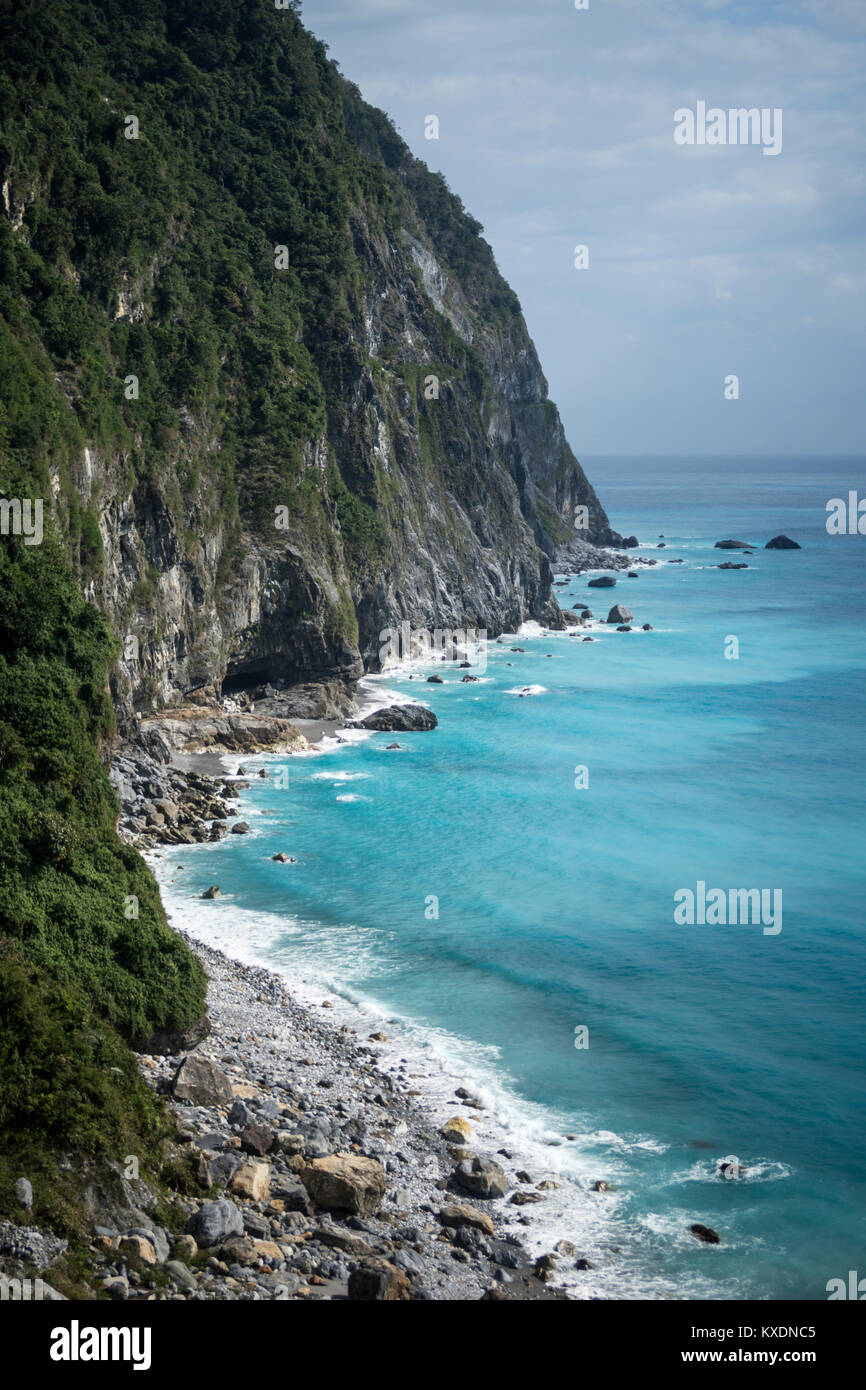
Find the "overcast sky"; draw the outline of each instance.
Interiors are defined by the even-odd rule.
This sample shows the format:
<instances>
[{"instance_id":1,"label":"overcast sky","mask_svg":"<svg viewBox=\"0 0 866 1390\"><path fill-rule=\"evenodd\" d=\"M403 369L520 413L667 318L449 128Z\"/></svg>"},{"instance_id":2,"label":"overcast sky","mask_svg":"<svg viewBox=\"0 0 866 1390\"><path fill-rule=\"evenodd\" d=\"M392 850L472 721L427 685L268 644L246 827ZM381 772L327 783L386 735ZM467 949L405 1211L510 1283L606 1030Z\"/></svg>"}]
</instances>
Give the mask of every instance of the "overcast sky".
<instances>
[{"instance_id":1,"label":"overcast sky","mask_svg":"<svg viewBox=\"0 0 866 1390\"><path fill-rule=\"evenodd\" d=\"M517 292L573 447L580 453L864 453L866 406L866 236L864 232L866 0L589 0L589 10L576 10L574 0L304 0L304 20L370 102L388 112L412 150L446 178L484 228L503 274ZM677 145L673 112L701 102L712 108L782 108L782 150L774 157L757 145ZM739 400L725 400L725 377L739 376ZM575 246L588 246L589 269L574 269ZM425 117L439 118L439 140L425 139Z\"/></svg>"}]
</instances>

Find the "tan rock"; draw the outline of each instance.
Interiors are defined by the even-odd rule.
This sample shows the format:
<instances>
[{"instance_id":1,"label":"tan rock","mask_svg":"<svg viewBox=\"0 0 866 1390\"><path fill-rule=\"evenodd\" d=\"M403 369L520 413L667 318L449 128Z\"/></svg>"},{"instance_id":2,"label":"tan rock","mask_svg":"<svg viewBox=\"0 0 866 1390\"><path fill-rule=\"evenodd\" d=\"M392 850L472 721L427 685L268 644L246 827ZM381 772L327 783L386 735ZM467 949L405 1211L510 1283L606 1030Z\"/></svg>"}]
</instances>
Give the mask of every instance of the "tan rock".
<instances>
[{"instance_id":1,"label":"tan rock","mask_svg":"<svg viewBox=\"0 0 866 1390\"><path fill-rule=\"evenodd\" d=\"M264 1239L254 1239L253 1244L256 1251L260 1257L274 1260L281 1262L284 1258L283 1253L275 1242Z\"/></svg>"},{"instance_id":2,"label":"tan rock","mask_svg":"<svg viewBox=\"0 0 866 1390\"><path fill-rule=\"evenodd\" d=\"M442 1225L452 1228L456 1228L464 1225L476 1228L489 1235L494 1235L494 1227L491 1217L468 1204L460 1202L455 1202L441 1209L438 1215L438 1219Z\"/></svg>"},{"instance_id":3,"label":"tan rock","mask_svg":"<svg viewBox=\"0 0 866 1390\"><path fill-rule=\"evenodd\" d=\"M265 1162L254 1160L248 1160L238 1169L233 1178L231 1184L232 1191L236 1194L254 1201L266 1201L270 1194L270 1166Z\"/></svg>"},{"instance_id":4,"label":"tan rock","mask_svg":"<svg viewBox=\"0 0 866 1390\"><path fill-rule=\"evenodd\" d=\"M177 1100L186 1100L197 1106L222 1106L231 1104L233 1091L228 1075L223 1070L207 1059L190 1055L181 1062L172 1081L172 1093Z\"/></svg>"},{"instance_id":5,"label":"tan rock","mask_svg":"<svg viewBox=\"0 0 866 1390\"><path fill-rule=\"evenodd\" d=\"M347 1211L360 1216L371 1216L380 1206L387 1184L384 1169L376 1160L367 1157L343 1153L312 1160L300 1173L301 1180L317 1206L326 1210Z\"/></svg>"},{"instance_id":6,"label":"tan rock","mask_svg":"<svg viewBox=\"0 0 866 1390\"><path fill-rule=\"evenodd\" d=\"M460 1116L449 1118L442 1126L439 1132L445 1139L454 1144L462 1144L466 1141L471 1139L474 1131L471 1125Z\"/></svg>"},{"instance_id":7,"label":"tan rock","mask_svg":"<svg viewBox=\"0 0 866 1390\"><path fill-rule=\"evenodd\" d=\"M224 1242L220 1252L223 1258L229 1265L234 1264L245 1266L251 1266L255 1264L259 1257L255 1247L255 1242L248 1236L234 1235Z\"/></svg>"},{"instance_id":8,"label":"tan rock","mask_svg":"<svg viewBox=\"0 0 866 1390\"><path fill-rule=\"evenodd\" d=\"M258 1098L260 1094L259 1089L248 1083L234 1083L231 1087L233 1097L245 1100L250 1100Z\"/></svg>"},{"instance_id":9,"label":"tan rock","mask_svg":"<svg viewBox=\"0 0 866 1390\"><path fill-rule=\"evenodd\" d=\"M120 1250L139 1258L142 1262L153 1265L157 1264L156 1252L152 1243L144 1237L137 1235L126 1235L121 1237L119 1244Z\"/></svg>"}]
</instances>

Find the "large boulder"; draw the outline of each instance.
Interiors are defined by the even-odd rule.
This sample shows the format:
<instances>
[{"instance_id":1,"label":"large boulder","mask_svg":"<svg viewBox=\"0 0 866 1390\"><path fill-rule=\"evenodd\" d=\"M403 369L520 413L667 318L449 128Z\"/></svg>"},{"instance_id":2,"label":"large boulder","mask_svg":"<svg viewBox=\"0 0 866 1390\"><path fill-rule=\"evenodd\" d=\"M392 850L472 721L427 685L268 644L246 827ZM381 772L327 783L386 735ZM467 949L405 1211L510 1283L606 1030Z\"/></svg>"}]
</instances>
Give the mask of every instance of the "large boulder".
<instances>
[{"instance_id":1,"label":"large boulder","mask_svg":"<svg viewBox=\"0 0 866 1390\"><path fill-rule=\"evenodd\" d=\"M622 604L616 604L610 610L606 621L609 624L629 623L633 621L633 614L629 608Z\"/></svg>"},{"instance_id":2,"label":"large boulder","mask_svg":"<svg viewBox=\"0 0 866 1390\"><path fill-rule=\"evenodd\" d=\"M254 1123L246 1125L240 1135L241 1146L244 1151L261 1157L273 1147L274 1141L274 1132L266 1126Z\"/></svg>"},{"instance_id":3,"label":"large boulder","mask_svg":"<svg viewBox=\"0 0 866 1390\"><path fill-rule=\"evenodd\" d=\"M312 1160L299 1175L303 1184L316 1206L325 1210L346 1211L363 1217L372 1215L381 1204L387 1185L385 1172L381 1164L370 1158L349 1154L336 1154Z\"/></svg>"},{"instance_id":4,"label":"large boulder","mask_svg":"<svg viewBox=\"0 0 866 1390\"><path fill-rule=\"evenodd\" d=\"M424 706L407 704L390 706L373 712L362 719L349 724L348 727L379 731L396 732L426 731L434 729L438 723L436 715Z\"/></svg>"},{"instance_id":5,"label":"large boulder","mask_svg":"<svg viewBox=\"0 0 866 1390\"><path fill-rule=\"evenodd\" d=\"M615 586L616 582L615 578L611 576L601 576L588 581L588 587L606 588Z\"/></svg>"},{"instance_id":6,"label":"large boulder","mask_svg":"<svg viewBox=\"0 0 866 1390\"><path fill-rule=\"evenodd\" d=\"M189 1220L187 1229L201 1249L221 1245L230 1237L234 1235L242 1236L244 1232L242 1215L236 1204L226 1198L203 1203L201 1207Z\"/></svg>"},{"instance_id":7,"label":"large boulder","mask_svg":"<svg viewBox=\"0 0 866 1390\"><path fill-rule=\"evenodd\" d=\"M726 550L739 550L754 549L754 546L750 543L732 539L728 539L716 542L714 548Z\"/></svg>"},{"instance_id":8,"label":"large boulder","mask_svg":"<svg viewBox=\"0 0 866 1390\"><path fill-rule=\"evenodd\" d=\"M776 536L766 543L765 549L778 549L782 550L801 549L800 545L785 535L781 534Z\"/></svg>"},{"instance_id":9,"label":"large boulder","mask_svg":"<svg viewBox=\"0 0 866 1390\"><path fill-rule=\"evenodd\" d=\"M507 1177L503 1170L494 1160L476 1157L472 1160L467 1159L458 1164L451 1176L457 1185L476 1197L483 1199L492 1199L500 1197L506 1192L508 1185Z\"/></svg>"},{"instance_id":10,"label":"large boulder","mask_svg":"<svg viewBox=\"0 0 866 1390\"><path fill-rule=\"evenodd\" d=\"M205 1059L187 1055L183 1060L175 1073L172 1084L172 1093L177 1100L184 1100L198 1106L231 1106L233 1099L231 1083L227 1074L213 1063Z\"/></svg>"},{"instance_id":11,"label":"large boulder","mask_svg":"<svg viewBox=\"0 0 866 1390\"><path fill-rule=\"evenodd\" d=\"M189 1027L181 1029L160 1029L147 1037L136 1039L134 1045L137 1051L149 1054L169 1055L189 1051L198 1045L211 1032L211 1022L206 1013Z\"/></svg>"},{"instance_id":12,"label":"large boulder","mask_svg":"<svg viewBox=\"0 0 866 1390\"><path fill-rule=\"evenodd\" d=\"M236 1194L254 1201L266 1201L270 1194L270 1165L264 1162L251 1160L243 1163L234 1175L231 1181L232 1191Z\"/></svg>"},{"instance_id":13,"label":"large boulder","mask_svg":"<svg viewBox=\"0 0 866 1390\"><path fill-rule=\"evenodd\" d=\"M461 1116L449 1118L440 1128L440 1134L451 1143L461 1144L471 1139L473 1132L471 1125Z\"/></svg>"},{"instance_id":14,"label":"large boulder","mask_svg":"<svg viewBox=\"0 0 866 1390\"><path fill-rule=\"evenodd\" d=\"M443 1207L438 1214L438 1220L444 1226L455 1229L465 1226L477 1229L488 1235L494 1235L494 1227L491 1218L470 1205L465 1203L456 1202Z\"/></svg>"},{"instance_id":15,"label":"large boulder","mask_svg":"<svg viewBox=\"0 0 866 1390\"><path fill-rule=\"evenodd\" d=\"M411 1286L404 1272L383 1258L376 1257L366 1259L355 1267L350 1273L347 1287L347 1295L350 1300L363 1301L408 1301L412 1298Z\"/></svg>"}]
</instances>

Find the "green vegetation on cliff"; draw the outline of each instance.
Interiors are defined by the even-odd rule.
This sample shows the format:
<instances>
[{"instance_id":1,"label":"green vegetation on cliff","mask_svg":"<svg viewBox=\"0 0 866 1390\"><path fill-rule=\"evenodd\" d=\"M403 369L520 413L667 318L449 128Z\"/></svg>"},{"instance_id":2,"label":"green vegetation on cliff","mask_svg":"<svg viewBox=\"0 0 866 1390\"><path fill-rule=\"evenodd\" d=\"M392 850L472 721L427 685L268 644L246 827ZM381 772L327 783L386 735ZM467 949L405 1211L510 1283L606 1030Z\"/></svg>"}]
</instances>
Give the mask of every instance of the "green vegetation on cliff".
<instances>
[{"instance_id":1,"label":"green vegetation on cliff","mask_svg":"<svg viewBox=\"0 0 866 1390\"><path fill-rule=\"evenodd\" d=\"M0 1163L0 1211L12 1211L11 1186L23 1170L48 1179L47 1187L58 1192L65 1183L51 1156L69 1151L91 1158L150 1152L161 1109L140 1078L124 1040L144 1039L158 1028L182 1028L202 1015L205 977L197 961L167 925L155 883L138 854L118 841L115 831L117 804L99 755L113 728L106 674L117 650L103 617L82 599L56 537L50 529L39 546L27 546L21 536L0 540Z\"/></svg>"},{"instance_id":2,"label":"green vegetation on cliff","mask_svg":"<svg viewBox=\"0 0 866 1390\"><path fill-rule=\"evenodd\" d=\"M0 1130L0 1208L7 1204L10 1153L44 1168L55 1152L107 1153L155 1131L160 1109L138 1079L122 1043L188 1024L202 1012L204 983L199 966L168 928L151 875L115 834L116 803L103 768L113 728L107 681L120 649L110 625L158 634L179 629L195 685L221 682L239 633L219 627L225 613L247 615L250 604L232 597L251 553L280 594L271 649L251 651L245 670L302 669L305 662L341 670L358 663L359 621L375 634L382 593L440 600L446 570L455 595L484 617L484 599L501 602L494 619L511 622L526 593L505 593L506 574L519 573L539 609L549 594L549 567L532 534L558 538L562 525L551 494L535 504L529 466L489 441L495 375L514 381L496 403L504 419L516 396L524 438L536 431L546 459L555 425L516 297L499 275L481 230L443 180L413 158L384 115L366 106L290 8L277 10L271 0L53 0L0 0L0 495L45 501L45 541L31 547L14 534L0 538ZM423 288L419 264L430 248L459 299L459 313L440 312ZM158 701L167 667L143 662L124 713ZM166 617L165 572L190 589L189 609ZM589 487L569 452L562 486ZM423 387L430 372L442 380L442 403L432 405ZM275 536L274 506L288 509L289 532ZM424 587L419 536L432 554ZM84 586L107 609L104 615L80 596Z\"/></svg>"}]
</instances>

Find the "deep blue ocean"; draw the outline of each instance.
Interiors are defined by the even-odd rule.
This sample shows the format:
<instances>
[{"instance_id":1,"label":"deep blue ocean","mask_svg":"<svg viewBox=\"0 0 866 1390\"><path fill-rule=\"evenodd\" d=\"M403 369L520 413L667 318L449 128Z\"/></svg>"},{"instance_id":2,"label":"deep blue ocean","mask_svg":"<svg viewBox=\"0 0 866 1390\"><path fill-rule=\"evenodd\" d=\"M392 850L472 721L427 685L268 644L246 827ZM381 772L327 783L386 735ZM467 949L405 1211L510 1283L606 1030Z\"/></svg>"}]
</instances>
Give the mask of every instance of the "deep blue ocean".
<instances>
[{"instance_id":1,"label":"deep blue ocean","mask_svg":"<svg viewBox=\"0 0 866 1390\"><path fill-rule=\"evenodd\" d=\"M389 1019L386 1060L431 1096L439 1116L462 1112L451 1097L461 1081L486 1099L477 1148L507 1147L541 1178L557 1182L519 1230L540 1252L569 1237L594 1268L566 1274L573 1293L605 1297L825 1299L828 1279L866 1272L866 978L864 835L866 792L866 536L827 535L826 501L866 487L866 459L582 459L614 526L660 563L608 591L589 588L584 575L555 590L563 608L585 600L598 619L618 600L654 631L532 634L489 646L485 676L471 685L450 667L441 686L391 671L366 686L381 704L390 690L428 702L441 721L435 733L371 736L306 757L245 759L272 772L242 796L252 835L163 854L157 865L171 917L229 952L282 970L315 1001L333 998L337 1021ZM761 925L677 925L673 894L701 881L709 888L782 890L782 931L766 934ZM713 542L728 536L757 543L746 570L722 572ZM696 1221L717 1229L722 1244L703 1246L687 1230ZM782 531L802 544L801 551L765 551L764 542ZM724 1158L737 1157L746 1176L731 1182L717 1173ZM222 901L198 900L208 883L221 884ZM298 857L294 866L269 861L278 849ZM587 1027L589 1047L575 1049L575 1027ZM290 769L285 790L272 777L279 765ZM589 786L575 787L575 768L585 767Z\"/></svg>"}]
</instances>

